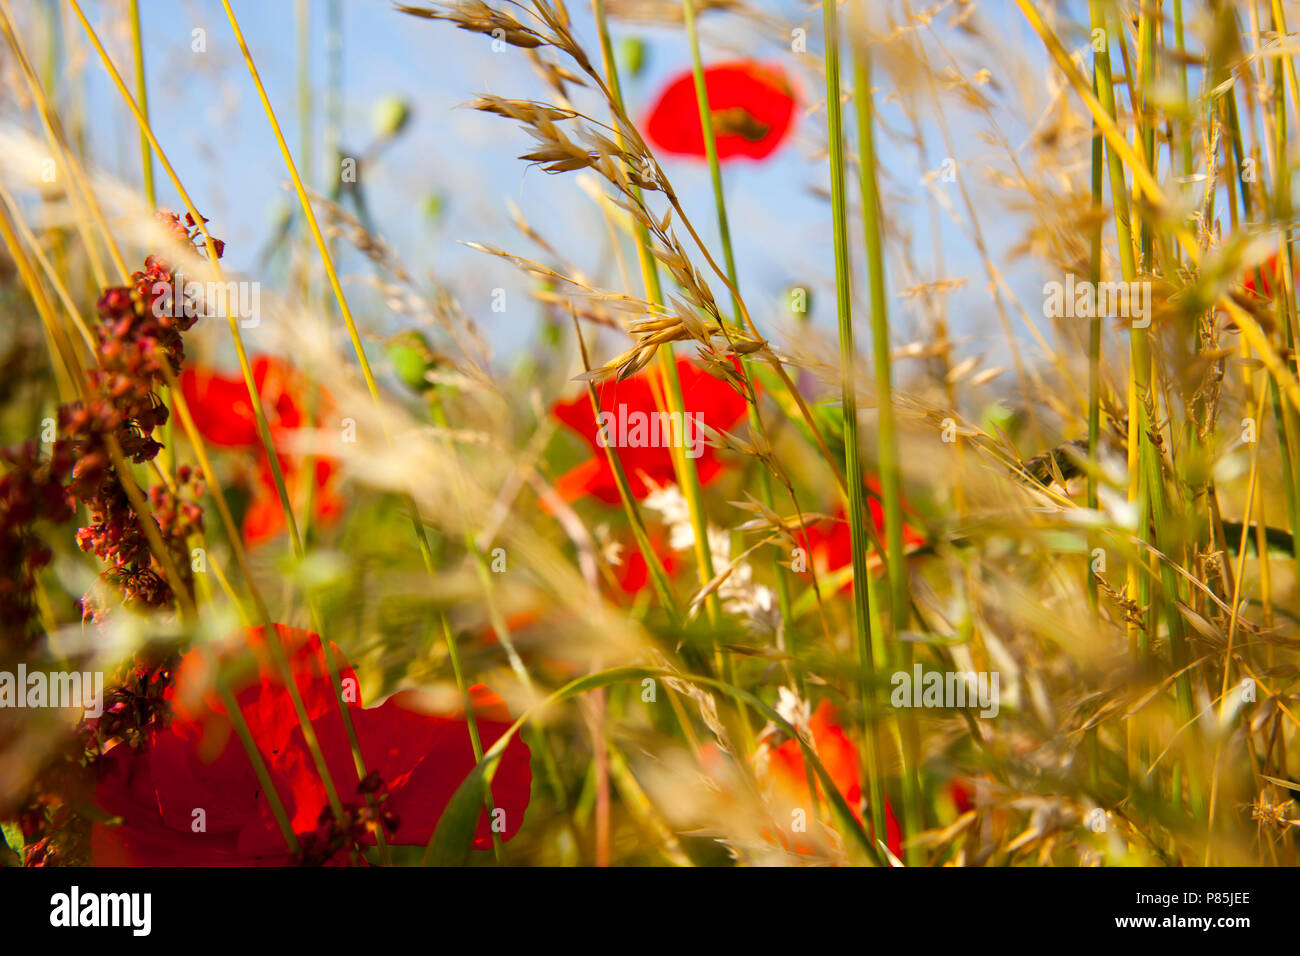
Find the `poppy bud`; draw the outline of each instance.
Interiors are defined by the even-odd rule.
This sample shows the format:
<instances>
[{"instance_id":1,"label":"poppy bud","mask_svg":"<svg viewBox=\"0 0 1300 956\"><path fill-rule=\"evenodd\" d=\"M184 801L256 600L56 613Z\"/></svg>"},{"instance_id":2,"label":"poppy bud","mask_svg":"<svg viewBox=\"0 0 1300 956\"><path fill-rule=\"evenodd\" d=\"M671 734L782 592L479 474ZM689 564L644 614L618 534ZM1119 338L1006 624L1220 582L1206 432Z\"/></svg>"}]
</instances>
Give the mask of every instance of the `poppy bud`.
<instances>
[{"instance_id":1,"label":"poppy bud","mask_svg":"<svg viewBox=\"0 0 1300 956\"><path fill-rule=\"evenodd\" d=\"M425 393L433 387L426 375L440 364L436 355L420 332L412 330L402 333L391 342L388 348L388 356L398 377L406 387L417 393Z\"/></svg>"},{"instance_id":2,"label":"poppy bud","mask_svg":"<svg viewBox=\"0 0 1300 956\"><path fill-rule=\"evenodd\" d=\"M395 137L405 128L410 119L411 111L407 101L397 96L390 95L380 99L372 109L371 120L376 136L383 139Z\"/></svg>"},{"instance_id":3,"label":"poppy bud","mask_svg":"<svg viewBox=\"0 0 1300 956\"><path fill-rule=\"evenodd\" d=\"M626 37L619 43L618 58L627 74L633 77L641 76L646 64L646 47L643 41L636 37Z\"/></svg>"}]
</instances>

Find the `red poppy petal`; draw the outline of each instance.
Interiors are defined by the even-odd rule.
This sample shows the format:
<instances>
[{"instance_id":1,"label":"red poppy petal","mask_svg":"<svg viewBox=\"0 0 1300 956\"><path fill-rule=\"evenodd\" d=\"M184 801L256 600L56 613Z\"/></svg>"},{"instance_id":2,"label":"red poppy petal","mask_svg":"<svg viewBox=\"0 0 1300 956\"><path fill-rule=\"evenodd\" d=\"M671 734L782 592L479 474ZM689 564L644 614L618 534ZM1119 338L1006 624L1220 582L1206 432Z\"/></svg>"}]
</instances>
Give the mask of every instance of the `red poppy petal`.
<instances>
[{"instance_id":1,"label":"red poppy petal","mask_svg":"<svg viewBox=\"0 0 1300 956\"><path fill-rule=\"evenodd\" d=\"M246 754L224 716L217 720L194 723L179 721L155 737L151 759L151 778L158 812L163 822L172 829L182 832L192 829L200 809L208 832L234 834L250 819L259 813L260 787Z\"/></svg>"},{"instance_id":2,"label":"red poppy petal","mask_svg":"<svg viewBox=\"0 0 1300 956\"><path fill-rule=\"evenodd\" d=\"M261 627L248 627L242 632L245 644L231 661L229 653L225 662L228 672L238 666L231 688L258 747L267 754L284 748L297 721L296 712ZM315 633L276 624L276 632L306 712L312 719L338 709L334 691L320 639ZM169 729L216 720L227 722L225 706L211 688L218 662L216 651L193 650L185 654L177 667L175 684L166 694L175 715ZM362 703L356 675L339 650L331 644L333 663L339 668L338 675L348 702Z\"/></svg>"},{"instance_id":3,"label":"red poppy petal","mask_svg":"<svg viewBox=\"0 0 1300 956\"><path fill-rule=\"evenodd\" d=\"M258 435L253 411L244 380L240 377L225 377L211 369L199 368L187 368L182 372L180 382L183 395L196 428L206 441L225 447L250 447L258 444Z\"/></svg>"},{"instance_id":4,"label":"red poppy petal","mask_svg":"<svg viewBox=\"0 0 1300 956\"><path fill-rule=\"evenodd\" d=\"M885 805L886 831L886 842L889 850L896 858L903 859L903 837L901 829L890 804L886 800Z\"/></svg>"},{"instance_id":5,"label":"red poppy petal","mask_svg":"<svg viewBox=\"0 0 1300 956\"><path fill-rule=\"evenodd\" d=\"M958 814L962 815L970 811L974 805L971 793L961 782L953 780L949 785L949 793L953 800Z\"/></svg>"},{"instance_id":6,"label":"red poppy petal","mask_svg":"<svg viewBox=\"0 0 1300 956\"><path fill-rule=\"evenodd\" d=\"M1268 260L1257 267L1247 270L1244 281L1244 287L1250 294L1259 298L1271 299L1273 295L1273 289L1282 283L1282 271L1279 257L1275 252Z\"/></svg>"},{"instance_id":7,"label":"red poppy petal","mask_svg":"<svg viewBox=\"0 0 1300 956\"><path fill-rule=\"evenodd\" d=\"M358 732L368 769L377 769L390 790L392 808L402 823L393 840L401 844L427 844L451 796L476 765L467 722L463 713L450 717L428 713L418 692L406 692L396 695L379 708L359 711ZM506 748L491 785L494 810L501 821L500 838L508 841L520 828L531 794L530 750L516 734ZM483 750L495 743L510 726L510 716L502 701L480 684L471 689ZM484 810L473 845L481 850L492 846L492 821Z\"/></svg>"},{"instance_id":8,"label":"red poppy petal","mask_svg":"<svg viewBox=\"0 0 1300 956\"><path fill-rule=\"evenodd\" d=\"M790 83L781 68L748 62L715 65L704 72L718 156L721 161L737 155L761 160L776 150L786 138L793 120L795 100ZM706 153L693 73L686 72L675 79L662 91L650 112L646 124L647 136L657 148L673 154L704 157Z\"/></svg>"},{"instance_id":9,"label":"red poppy petal","mask_svg":"<svg viewBox=\"0 0 1300 956\"><path fill-rule=\"evenodd\" d=\"M304 417L298 398L304 388L300 374L289 364L273 356L261 355L254 359L253 366L254 377L265 408L270 409L271 421L273 428L291 430L304 426Z\"/></svg>"},{"instance_id":10,"label":"red poppy petal","mask_svg":"<svg viewBox=\"0 0 1300 956\"><path fill-rule=\"evenodd\" d=\"M256 684L237 691L236 696L259 746L283 747L291 730L299 728L298 721L279 669L266 642L264 627L245 628L247 643L255 654L259 671ZM324 714L337 713L338 706L334 685L320 637L312 632L275 624L279 640L306 713L313 720ZM338 669L338 677L348 702L361 705L360 689L355 673L342 653L331 643L331 661Z\"/></svg>"},{"instance_id":11,"label":"red poppy petal","mask_svg":"<svg viewBox=\"0 0 1300 956\"><path fill-rule=\"evenodd\" d=\"M620 382L606 382L599 387L600 408L613 416L606 439L614 443L632 494L638 501L650 493L652 485L659 486L677 481L671 449L662 445L628 446L618 431L620 424L632 431L638 427L634 415L652 416L659 413L649 374L643 372ZM553 414L588 443L594 456L561 477L556 486L562 497L569 502L588 495L610 504L619 504L618 491L589 399L581 397L555 404ZM685 359L677 359L676 367L683 394L683 408L687 414L698 416L707 425L716 429L729 429L748 412L746 400L722 380ZM706 485L721 474L722 467L713 448L704 445L694 460L701 483Z\"/></svg>"},{"instance_id":12,"label":"red poppy petal","mask_svg":"<svg viewBox=\"0 0 1300 956\"><path fill-rule=\"evenodd\" d=\"M857 750L836 721L836 711L829 701L823 700L811 717L809 725L818 758L855 815L859 814L861 791ZM769 772L786 789L805 803L808 799L808 790L802 748L797 740L789 739L770 752Z\"/></svg>"},{"instance_id":13,"label":"red poppy petal","mask_svg":"<svg viewBox=\"0 0 1300 956\"><path fill-rule=\"evenodd\" d=\"M619 499L616 485L607 461L594 457L583 462L559 477L554 487L563 501L572 502L591 495L609 503L618 503Z\"/></svg>"},{"instance_id":14,"label":"red poppy petal","mask_svg":"<svg viewBox=\"0 0 1300 956\"><path fill-rule=\"evenodd\" d=\"M476 765L468 725L463 714L432 713L420 691L405 691L392 696L379 707L349 709L367 771L378 773L388 792L388 806L400 823L388 841L396 845L427 845L452 795ZM517 735L507 746L492 782L493 805L502 825L497 835L508 841L520 828L531 794L530 750ZM295 830L303 820L314 820L326 804L325 794L313 772L299 729L287 749L291 759L279 763L293 808ZM346 802L357 800L358 775L341 717L335 712L312 722L340 797ZM480 738L485 751L510 727L510 718L501 700L480 684L472 689ZM240 852L266 852L283 845L268 812L239 835ZM492 846L492 821L484 810L473 845L483 850Z\"/></svg>"},{"instance_id":15,"label":"red poppy petal","mask_svg":"<svg viewBox=\"0 0 1300 956\"><path fill-rule=\"evenodd\" d=\"M621 590L628 594L635 595L645 588L649 579L649 573L646 560L635 542L627 542L623 549L623 563L616 571ZM675 573L677 565L676 554L666 545L661 536L651 537L651 548L669 576Z\"/></svg>"},{"instance_id":16,"label":"red poppy petal","mask_svg":"<svg viewBox=\"0 0 1300 956\"><path fill-rule=\"evenodd\" d=\"M593 450L597 449L595 419L588 394L584 391L573 399L556 402L551 411L559 421L587 441Z\"/></svg>"},{"instance_id":17,"label":"red poppy petal","mask_svg":"<svg viewBox=\"0 0 1300 956\"><path fill-rule=\"evenodd\" d=\"M277 536L287 528L282 506L276 493L259 492L250 501L245 512L242 525L243 538L247 546L253 547Z\"/></svg>"},{"instance_id":18,"label":"red poppy petal","mask_svg":"<svg viewBox=\"0 0 1300 956\"><path fill-rule=\"evenodd\" d=\"M335 490L332 485L320 486L315 494L313 512L313 518L317 524L327 525L333 523L342 515L345 505L345 501Z\"/></svg>"},{"instance_id":19,"label":"red poppy petal","mask_svg":"<svg viewBox=\"0 0 1300 956\"><path fill-rule=\"evenodd\" d=\"M152 784L160 816L170 828L183 831L192 827L195 809L203 809L207 832L238 833L268 810L259 781L220 700L208 688L217 662L212 654L192 650L181 659L174 688L169 693L175 716L168 726L154 735L151 754ZM305 773L298 755L291 746L292 735L299 727L296 711L260 628L248 628L244 672L232 687L249 730L270 771L281 780ZM337 713L337 704L319 638L309 632L277 625L277 632L306 713L314 722L327 713ZM309 799L301 805L289 803L295 830L313 828L317 810ZM335 648L335 658L346 699L359 701L356 676ZM252 848L240 846L241 852L261 853L288 852L277 832L275 841ZM298 793L291 784L276 783L281 796ZM322 790L311 766L311 787Z\"/></svg>"},{"instance_id":20,"label":"red poppy petal","mask_svg":"<svg viewBox=\"0 0 1300 956\"><path fill-rule=\"evenodd\" d=\"M861 797L861 790L857 750L842 729L836 722L836 710L828 700L822 700L810 720L810 725L819 758L839 791L856 814Z\"/></svg>"},{"instance_id":21,"label":"red poppy petal","mask_svg":"<svg viewBox=\"0 0 1300 956\"><path fill-rule=\"evenodd\" d=\"M152 787L154 778L152 756L120 743L98 761L97 805L106 812L120 818L120 823L94 822L91 834L91 858L95 866L213 866L288 865L289 857L248 857L238 854L234 832L213 827L210 815L205 821L206 831L194 831L199 818L191 816L181 828L169 825L159 811Z\"/></svg>"},{"instance_id":22,"label":"red poppy petal","mask_svg":"<svg viewBox=\"0 0 1300 956\"><path fill-rule=\"evenodd\" d=\"M91 858L95 866L123 867L128 866L178 867L195 866L212 867L216 866L289 865L288 855L277 857L247 857L239 854L233 840L204 834L187 834L162 826L141 826L133 816L118 824L94 823L91 835Z\"/></svg>"},{"instance_id":23,"label":"red poppy petal","mask_svg":"<svg viewBox=\"0 0 1300 956\"><path fill-rule=\"evenodd\" d=\"M684 408L689 412L701 415L706 424L717 429L729 429L748 413L748 402L731 385L685 359L677 361L677 370L682 387Z\"/></svg>"},{"instance_id":24,"label":"red poppy petal","mask_svg":"<svg viewBox=\"0 0 1300 956\"><path fill-rule=\"evenodd\" d=\"M619 505L621 500L615 475L602 448L598 455L576 466L556 480L556 490L564 500L572 502L589 496L610 505ZM635 500L643 500L652 490L651 485L660 486L677 481L669 453L664 449L660 455L650 454L638 449L617 449L616 453L622 465L630 493ZM716 460L702 456L699 462L700 478L704 485L719 472L720 467Z\"/></svg>"},{"instance_id":25,"label":"red poppy petal","mask_svg":"<svg viewBox=\"0 0 1300 956\"><path fill-rule=\"evenodd\" d=\"M288 852L248 760L221 705L209 688L217 655L207 650L187 653L177 667L175 684L168 694L175 716L166 728L156 731L148 753L119 745L104 756L97 799L103 809L126 820L121 826L97 825L91 839L97 862L165 865L286 864ZM426 844L453 793L476 764L464 712L432 713L419 692L402 692L372 710L360 708L355 676L338 654L336 659L352 719L367 767L379 773L389 792L389 806L401 822L393 843ZM248 667L231 682L245 719L297 833L312 831L327 800L288 693L275 666L262 628L245 630ZM320 639L308 632L277 625L277 632L304 707L318 737L332 777L345 804L358 802L357 776ZM521 827L531 792L530 752L517 736L506 748L492 784L493 803L503 824L498 835L507 840ZM511 717L501 699L480 685L471 689L482 745L489 748L510 727ZM493 818L483 815L473 844L481 849L491 846Z\"/></svg>"}]
</instances>

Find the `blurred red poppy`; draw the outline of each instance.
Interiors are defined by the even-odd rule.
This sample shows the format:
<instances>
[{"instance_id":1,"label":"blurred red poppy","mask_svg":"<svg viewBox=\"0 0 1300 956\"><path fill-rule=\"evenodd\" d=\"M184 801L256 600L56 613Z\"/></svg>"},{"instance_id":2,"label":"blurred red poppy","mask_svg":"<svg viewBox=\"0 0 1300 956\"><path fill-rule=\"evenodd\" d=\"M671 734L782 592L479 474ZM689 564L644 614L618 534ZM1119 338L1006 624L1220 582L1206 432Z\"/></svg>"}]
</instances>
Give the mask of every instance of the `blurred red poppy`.
<instances>
[{"instance_id":1,"label":"blurred red poppy","mask_svg":"<svg viewBox=\"0 0 1300 956\"><path fill-rule=\"evenodd\" d=\"M1281 264L1278 256L1275 252L1265 262L1254 268L1247 270L1243 283L1247 292L1258 298L1269 299L1273 298L1274 290L1282 285L1282 273Z\"/></svg>"},{"instance_id":2,"label":"blurred red poppy","mask_svg":"<svg viewBox=\"0 0 1300 956\"><path fill-rule=\"evenodd\" d=\"M272 538L286 529L285 518L269 465L264 458L258 469L256 487L243 519L243 532L245 540L250 546ZM316 458L314 465L315 486L312 512L314 521L320 524L329 524L342 514L344 501L337 491L338 466L332 458ZM278 454L288 494L296 509L305 498L305 470L297 460Z\"/></svg>"},{"instance_id":3,"label":"blurred red poppy","mask_svg":"<svg viewBox=\"0 0 1300 956\"><path fill-rule=\"evenodd\" d=\"M646 560L633 539L626 543L621 554L622 563L613 569L621 590L626 594L634 596L649 585L649 572ZM661 535L652 534L650 538L651 548L660 561L667 575L671 578L678 566L677 554L669 548Z\"/></svg>"},{"instance_id":4,"label":"blurred red poppy","mask_svg":"<svg viewBox=\"0 0 1300 956\"><path fill-rule=\"evenodd\" d=\"M948 791L958 815L963 815L974 809L974 801L970 789L960 782L955 780L949 784Z\"/></svg>"},{"instance_id":5,"label":"blurred red poppy","mask_svg":"<svg viewBox=\"0 0 1300 956\"><path fill-rule=\"evenodd\" d=\"M95 822L92 833L92 859L96 865L288 865L294 862L227 711L211 687L218 661L210 649L187 652L177 669L175 684L166 694L175 715L166 728L155 726L141 750L119 743L100 759L96 804L121 823ZM446 714L431 713L415 690L398 693L376 708L362 708L355 674L344 661L339 675L367 770L378 777L388 792L383 806L396 820L388 842L399 845L426 845L454 792L476 765L464 710ZM304 740L289 693L269 658L262 628L249 628L247 650L256 659L232 689L296 835L315 834L329 802ZM343 805L365 802L318 635L276 624L296 684ZM517 736L507 747L491 786L495 809L505 812L500 838L513 837L522 823L531 790L530 751ZM478 730L485 749L501 737L512 721L501 700L481 684L471 690ZM491 822L484 812L473 845L480 849L491 847ZM346 846L327 862L348 862ZM372 831L362 841L374 843Z\"/></svg>"},{"instance_id":6,"label":"blurred red poppy","mask_svg":"<svg viewBox=\"0 0 1300 956\"><path fill-rule=\"evenodd\" d=\"M824 521L805 529L807 555L819 575L832 574L852 565L852 543L851 530L844 507L838 506L828 529L823 528ZM881 491L878 481L869 477L866 482L871 494L867 495L867 507L877 532L884 542L885 524L884 511L879 498ZM910 553L926 543L925 536L904 521L903 536L904 553ZM868 569L878 574L884 566L873 548L868 555ZM852 590L853 583L851 578L842 584L841 590Z\"/></svg>"},{"instance_id":7,"label":"blurred red poppy","mask_svg":"<svg viewBox=\"0 0 1300 956\"><path fill-rule=\"evenodd\" d=\"M837 722L835 707L827 700L823 700L811 716L809 726L817 755L839 792L860 822L862 796L857 749ZM811 804L802 749L796 740L789 739L769 751L769 774L793 805L808 808ZM886 842L891 853L902 858L902 831L887 800L885 804ZM791 836L795 852L809 852L808 848Z\"/></svg>"},{"instance_id":8,"label":"blurred red poppy","mask_svg":"<svg viewBox=\"0 0 1300 956\"><path fill-rule=\"evenodd\" d=\"M780 67L747 61L739 61L706 68L704 75L719 160L742 156L757 160L767 157L781 145L791 128L796 102L791 84ZM662 91L651 110L645 127L650 140L658 149L671 154L705 157L706 151L693 73L688 71L675 79Z\"/></svg>"},{"instance_id":9,"label":"blurred red poppy","mask_svg":"<svg viewBox=\"0 0 1300 956\"><path fill-rule=\"evenodd\" d=\"M571 400L557 403L553 410L556 417L590 444L594 456L558 478L556 489L567 502L589 495L609 504L619 504L617 484L602 440L613 446L622 464L632 495L640 501L656 487L675 482L671 442L665 439L649 376L653 375L662 388L662 377L657 371L640 373L622 381L607 381L597 389L602 413L608 415L603 430L598 424L586 390ZM746 412L747 402L730 385L683 358L676 362L687 419L720 430L730 429ZM723 468L715 449L704 443L705 436L692 425L684 429L679 422L672 432L680 442L683 433L695 462L702 485L717 478Z\"/></svg>"},{"instance_id":10,"label":"blurred red poppy","mask_svg":"<svg viewBox=\"0 0 1300 956\"><path fill-rule=\"evenodd\" d=\"M225 376L207 367L186 368L181 375L181 388L196 427L205 440L221 446L261 452L251 498L243 522L243 535L250 546L279 535L286 526L269 461L263 451L243 375ZM303 404L307 384L300 373L289 364L271 356L256 356L252 363L254 380L267 416L267 422L290 500L296 506L305 499L307 476L301 457L279 451L292 432L308 423ZM313 521L326 524L340 515L344 504L337 491L338 462L325 457L317 458L314 466ZM330 407L329 396L321 392L320 405L322 413Z\"/></svg>"}]
</instances>

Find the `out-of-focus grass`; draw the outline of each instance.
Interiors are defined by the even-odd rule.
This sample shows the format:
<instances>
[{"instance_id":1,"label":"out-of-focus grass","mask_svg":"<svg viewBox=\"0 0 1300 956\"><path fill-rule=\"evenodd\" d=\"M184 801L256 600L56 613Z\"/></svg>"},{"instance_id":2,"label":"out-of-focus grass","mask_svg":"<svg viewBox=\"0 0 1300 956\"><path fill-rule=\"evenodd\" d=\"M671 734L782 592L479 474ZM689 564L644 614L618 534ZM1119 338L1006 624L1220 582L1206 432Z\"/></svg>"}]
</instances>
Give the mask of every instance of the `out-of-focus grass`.
<instances>
[{"instance_id":1,"label":"out-of-focus grass","mask_svg":"<svg viewBox=\"0 0 1300 956\"><path fill-rule=\"evenodd\" d=\"M241 622L308 626L343 648L373 699L410 685L460 696L481 680L507 697L534 752L535 790L524 830L495 853L501 863L886 863L885 816L899 810L907 865L1295 864L1296 636L1300 460L1289 126L1300 120L1297 82L1281 3L1090 3L1086 22L1025 0L1014 7L1042 49L1010 55L995 12L976 4L825 6L825 55L790 53L789 66L815 78L804 118L820 151L807 178L831 184L826 218L839 338L762 313L742 295L727 215L728 171L705 136L714 208L688 208L624 103L609 24L647 19L681 30L702 108L709 104L699 28L745 17L785 43L789 27L746 5L593 3L594 44L563 3L525 3L431 3L393 22L429 36L461 26L538 63L553 102L516 101L503 89L476 105L519 124L599 192L611 234L562 237L524 221L517 263L534 277L546 350L489 361L491 341L448 287L418 281L332 182L317 196L293 154L265 89L248 121L270 124L300 205L293 242L315 255L277 295L264 290L265 334L328 397L334 418L300 431L294 452L340 461L351 493L336 524L313 523L269 455L288 539L246 549L238 525L250 456L207 446L175 384L164 476L191 462L207 477L205 552L212 570L173 618L113 609L101 633L84 630L71 606L97 572L61 528L38 596L51 661L84 654L108 670L142 641L206 642ZM0 295L15 318L4 332L3 444L24 440L77 387L95 292L163 242L144 198L109 177L64 126L28 55L40 13L19 18L0 0L14 106L1 117ZM642 369L655 369L659 408L684 409L674 356L694 355L747 399L747 423L713 437L726 466L719 482L703 486L683 449L673 450L674 488L637 502L619 467L620 505L560 499L554 481L587 452L550 417L556 400ZM987 313L961 323L1001 328L1015 375L982 366L981 344L953 341L946 292L966 279L918 262L906 191L880 157L937 138L950 153L954 122L982 131L957 177L926 176L927 194L978 251L989 290ZM1022 262L993 252L972 194L993 193L1026 230L1020 250L1048 282L1130 282L1151 290L1150 327L1112 316L1048 315L1007 278ZM129 18L137 91L70 4L145 145L141 179L151 198L155 162L195 217L199 211L147 121L139 17ZM998 675L997 714L969 706L897 707L893 688L915 671ZM5 736L0 811L13 809L68 727L34 717ZM825 699L860 758L857 788L846 787L810 729L809 713ZM476 818L484 793L472 776L429 853L381 847L376 862L460 859L454 817ZM803 746L807 829L794 839L774 764L791 734ZM257 390L235 315L195 333L199 362L233 347L251 395ZM844 506L852 555L836 568L808 544L807 526ZM638 257L641 284L576 269L580 244L614 242L619 263ZM366 256L368 295L347 295L330 253L345 243ZM397 320L412 333L402 354L366 331ZM650 569L638 592L616 586L637 551ZM188 276L223 281L215 262L189 257ZM316 99L301 87L297 120L306 131ZM714 215L722 241L713 249L696 226ZM904 524L923 530L925 546L904 551ZM264 410L254 401L261 443L274 447ZM250 78L258 66L238 36Z\"/></svg>"}]
</instances>

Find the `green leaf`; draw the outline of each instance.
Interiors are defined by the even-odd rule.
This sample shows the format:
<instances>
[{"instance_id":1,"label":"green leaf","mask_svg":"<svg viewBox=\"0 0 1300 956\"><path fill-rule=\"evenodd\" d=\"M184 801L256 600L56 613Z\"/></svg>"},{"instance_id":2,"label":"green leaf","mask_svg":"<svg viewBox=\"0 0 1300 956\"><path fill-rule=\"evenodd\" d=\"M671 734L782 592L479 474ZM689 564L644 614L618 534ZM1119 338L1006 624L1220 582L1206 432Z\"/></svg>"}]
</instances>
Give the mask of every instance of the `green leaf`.
<instances>
[{"instance_id":1,"label":"green leaf","mask_svg":"<svg viewBox=\"0 0 1300 956\"><path fill-rule=\"evenodd\" d=\"M24 856L25 838L19 825L13 822L0 823L0 830L6 843L18 856L21 861Z\"/></svg>"}]
</instances>

